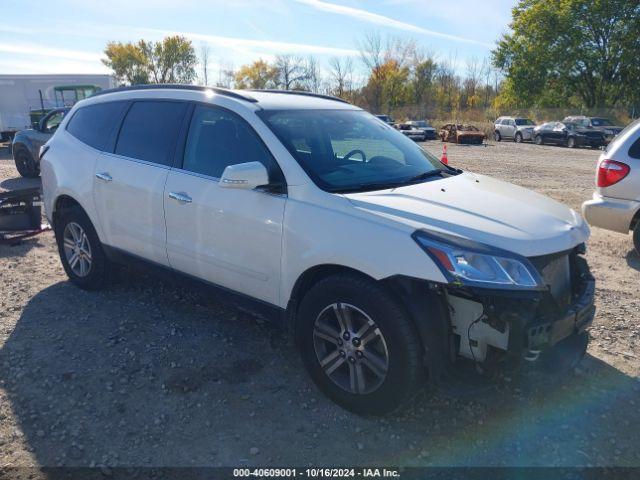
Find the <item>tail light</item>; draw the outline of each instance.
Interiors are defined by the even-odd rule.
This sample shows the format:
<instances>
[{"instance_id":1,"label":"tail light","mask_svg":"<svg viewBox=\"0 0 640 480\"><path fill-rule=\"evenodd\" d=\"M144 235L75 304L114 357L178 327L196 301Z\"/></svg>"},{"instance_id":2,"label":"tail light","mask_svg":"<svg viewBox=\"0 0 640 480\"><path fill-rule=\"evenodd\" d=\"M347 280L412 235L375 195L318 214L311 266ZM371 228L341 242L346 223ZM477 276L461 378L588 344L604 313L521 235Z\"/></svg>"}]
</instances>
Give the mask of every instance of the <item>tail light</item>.
<instances>
[{"instance_id":1,"label":"tail light","mask_svg":"<svg viewBox=\"0 0 640 480\"><path fill-rule=\"evenodd\" d=\"M630 167L624 163L612 160L603 160L598 166L596 183L598 187L609 187L619 182L627 176L630 171Z\"/></svg>"}]
</instances>

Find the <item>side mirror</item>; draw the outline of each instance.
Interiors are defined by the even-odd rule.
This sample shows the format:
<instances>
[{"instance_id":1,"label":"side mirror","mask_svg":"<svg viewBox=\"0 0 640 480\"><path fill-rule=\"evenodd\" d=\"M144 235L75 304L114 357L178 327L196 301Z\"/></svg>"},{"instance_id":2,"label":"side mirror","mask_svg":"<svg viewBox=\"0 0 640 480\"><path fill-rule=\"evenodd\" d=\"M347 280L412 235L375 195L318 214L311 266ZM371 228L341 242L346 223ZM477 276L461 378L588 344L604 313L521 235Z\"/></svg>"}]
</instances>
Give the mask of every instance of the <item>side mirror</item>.
<instances>
[{"instance_id":1,"label":"side mirror","mask_svg":"<svg viewBox=\"0 0 640 480\"><path fill-rule=\"evenodd\" d=\"M219 185L225 188L235 188L251 190L257 187L269 184L269 178L267 170L264 165L259 162L249 162L232 165L226 167L221 177Z\"/></svg>"}]
</instances>

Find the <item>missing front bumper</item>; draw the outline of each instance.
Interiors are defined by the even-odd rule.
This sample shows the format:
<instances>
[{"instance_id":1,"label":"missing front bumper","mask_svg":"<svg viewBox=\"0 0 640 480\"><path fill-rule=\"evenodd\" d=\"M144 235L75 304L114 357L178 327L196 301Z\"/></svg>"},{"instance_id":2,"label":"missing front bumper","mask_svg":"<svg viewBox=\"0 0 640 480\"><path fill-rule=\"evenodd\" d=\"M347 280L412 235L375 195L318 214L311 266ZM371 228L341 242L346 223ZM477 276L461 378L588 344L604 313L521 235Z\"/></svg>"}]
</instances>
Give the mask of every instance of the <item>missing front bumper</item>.
<instances>
[{"instance_id":1,"label":"missing front bumper","mask_svg":"<svg viewBox=\"0 0 640 480\"><path fill-rule=\"evenodd\" d=\"M595 315L595 282L584 259L574 252L571 255L571 284L570 299L564 304L551 294L552 288L547 292L519 297L510 293L497 291L485 292L480 289L449 289L446 294L449 307L453 352L453 358L464 357L479 363L489 363L495 360L537 360L544 351L574 336L582 336L592 323Z\"/></svg>"}]
</instances>

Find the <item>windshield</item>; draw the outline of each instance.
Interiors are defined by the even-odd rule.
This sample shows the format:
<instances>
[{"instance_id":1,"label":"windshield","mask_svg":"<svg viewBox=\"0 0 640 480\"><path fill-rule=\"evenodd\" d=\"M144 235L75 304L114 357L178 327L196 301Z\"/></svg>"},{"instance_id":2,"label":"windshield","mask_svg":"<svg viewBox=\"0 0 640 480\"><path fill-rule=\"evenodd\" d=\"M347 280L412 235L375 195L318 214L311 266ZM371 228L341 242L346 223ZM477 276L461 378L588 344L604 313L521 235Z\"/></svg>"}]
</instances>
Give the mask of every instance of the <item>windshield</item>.
<instances>
[{"instance_id":1,"label":"windshield","mask_svg":"<svg viewBox=\"0 0 640 480\"><path fill-rule=\"evenodd\" d=\"M516 125L521 126L533 126L534 124L534 122L532 120L528 119L516 119L515 121Z\"/></svg>"},{"instance_id":2,"label":"windshield","mask_svg":"<svg viewBox=\"0 0 640 480\"><path fill-rule=\"evenodd\" d=\"M263 111L258 113L317 185L326 191L339 192L378 190L426 180L428 172L454 174L458 172L444 166L437 158L421 149L412 141L393 128L380 122L373 116L366 112L358 110L295 110L291 111Z\"/></svg>"},{"instance_id":3,"label":"windshield","mask_svg":"<svg viewBox=\"0 0 640 480\"><path fill-rule=\"evenodd\" d=\"M424 121L415 121L413 122L412 122L414 126L423 128L424 127L429 127L429 126L428 122Z\"/></svg>"},{"instance_id":4,"label":"windshield","mask_svg":"<svg viewBox=\"0 0 640 480\"><path fill-rule=\"evenodd\" d=\"M591 124L596 127L604 126L613 125L611 121L605 118L592 118L591 120Z\"/></svg>"}]
</instances>

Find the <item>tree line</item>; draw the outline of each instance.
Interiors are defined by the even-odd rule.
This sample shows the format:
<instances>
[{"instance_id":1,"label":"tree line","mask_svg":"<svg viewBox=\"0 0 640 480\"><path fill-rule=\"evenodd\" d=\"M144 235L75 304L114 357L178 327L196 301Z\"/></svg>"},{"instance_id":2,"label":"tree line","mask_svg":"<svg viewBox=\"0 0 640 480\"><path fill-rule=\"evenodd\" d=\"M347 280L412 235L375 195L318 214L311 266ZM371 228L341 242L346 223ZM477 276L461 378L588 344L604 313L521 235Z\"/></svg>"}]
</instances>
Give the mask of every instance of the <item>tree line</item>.
<instances>
[{"instance_id":1,"label":"tree line","mask_svg":"<svg viewBox=\"0 0 640 480\"><path fill-rule=\"evenodd\" d=\"M460 61L454 56L441 57L421 47L415 40L397 37L383 38L378 32L365 35L358 43L358 57L333 57L322 63L314 56L283 54L269 60L259 59L245 65L219 64L214 76L209 46L203 45L198 51L187 38L172 35L159 42L140 41L136 43L110 42L105 49L106 63L120 84L163 83L197 83L229 88L303 90L337 96L375 113L388 113L403 117L428 118L463 117L472 112L485 112L486 118L515 110L549 108L633 108L640 99L640 64L636 59L640 46L640 4L634 0L521 0L512 10L511 31L500 38L490 55L482 59L473 58Z\"/></svg>"}]
</instances>

